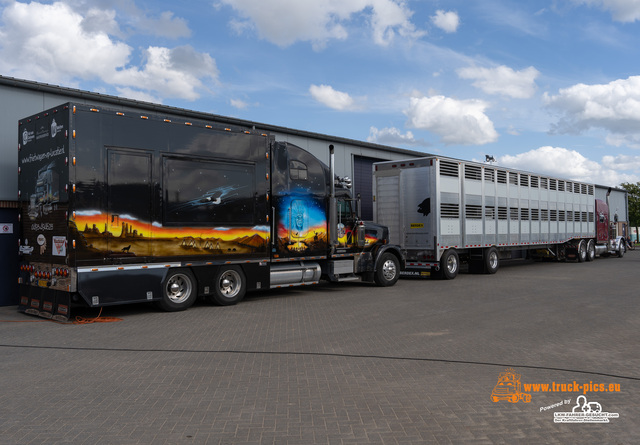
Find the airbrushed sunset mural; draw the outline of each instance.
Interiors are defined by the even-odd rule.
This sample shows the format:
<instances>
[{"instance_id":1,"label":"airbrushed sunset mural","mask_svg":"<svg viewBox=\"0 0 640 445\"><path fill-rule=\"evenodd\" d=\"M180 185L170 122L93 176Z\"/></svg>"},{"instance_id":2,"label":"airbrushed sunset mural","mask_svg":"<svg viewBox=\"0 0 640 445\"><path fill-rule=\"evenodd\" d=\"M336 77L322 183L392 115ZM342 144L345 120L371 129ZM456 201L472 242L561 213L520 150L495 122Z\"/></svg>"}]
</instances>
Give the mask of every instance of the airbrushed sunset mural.
<instances>
[{"instance_id":1,"label":"airbrushed sunset mural","mask_svg":"<svg viewBox=\"0 0 640 445\"><path fill-rule=\"evenodd\" d=\"M241 227L165 227L157 223L148 223L127 215L110 215L97 211L84 211L76 213L74 221L77 231L83 239L81 246L91 251L100 252L110 257L193 255L213 255L266 252L266 246L269 240L269 228L265 226Z\"/></svg>"}]
</instances>

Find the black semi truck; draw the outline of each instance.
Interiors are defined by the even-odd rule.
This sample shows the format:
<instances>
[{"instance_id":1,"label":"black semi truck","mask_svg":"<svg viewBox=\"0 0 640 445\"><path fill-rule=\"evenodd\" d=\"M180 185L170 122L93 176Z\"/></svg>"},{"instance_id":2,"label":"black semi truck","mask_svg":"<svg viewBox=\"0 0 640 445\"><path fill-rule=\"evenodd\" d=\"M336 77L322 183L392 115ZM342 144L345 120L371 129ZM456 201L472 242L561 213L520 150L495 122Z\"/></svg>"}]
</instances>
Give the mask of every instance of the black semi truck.
<instances>
[{"instance_id":1,"label":"black semi truck","mask_svg":"<svg viewBox=\"0 0 640 445\"><path fill-rule=\"evenodd\" d=\"M166 311L186 310L200 296L220 305L232 305L243 299L246 291L313 284L324 278L331 281L362 280L385 286L394 285L405 262L398 246L390 245L388 228L359 219L358 200L351 197L349 179L334 176L332 145L330 167L300 147L284 142L275 142L275 136L243 128L227 128L219 124L67 103L19 121L19 195L22 232L20 243L20 311L61 320L68 319L73 304L94 307L152 301Z\"/></svg>"}]
</instances>

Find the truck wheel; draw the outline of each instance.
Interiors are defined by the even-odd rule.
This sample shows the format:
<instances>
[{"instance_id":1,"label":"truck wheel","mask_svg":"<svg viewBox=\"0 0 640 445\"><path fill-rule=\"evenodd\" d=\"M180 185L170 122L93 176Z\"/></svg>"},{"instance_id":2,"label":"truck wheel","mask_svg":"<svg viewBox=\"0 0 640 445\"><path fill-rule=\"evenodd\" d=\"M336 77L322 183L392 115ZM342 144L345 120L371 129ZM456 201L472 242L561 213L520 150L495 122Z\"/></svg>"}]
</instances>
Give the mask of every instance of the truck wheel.
<instances>
[{"instance_id":1,"label":"truck wheel","mask_svg":"<svg viewBox=\"0 0 640 445\"><path fill-rule=\"evenodd\" d=\"M626 251L626 249L622 241L621 243L620 241L617 255L620 259L621 258L623 257Z\"/></svg>"},{"instance_id":2,"label":"truck wheel","mask_svg":"<svg viewBox=\"0 0 640 445\"><path fill-rule=\"evenodd\" d=\"M590 239L587 244L587 250L586 261L592 261L595 259L596 253L595 246L595 242L591 239Z\"/></svg>"},{"instance_id":3,"label":"truck wheel","mask_svg":"<svg viewBox=\"0 0 640 445\"><path fill-rule=\"evenodd\" d=\"M162 286L162 299L156 303L163 310L172 312L185 310L192 306L196 299L197 295L194 276L189 270L183 269L171 269L168 273Z\"/></svg>"},{"instance_id":4,"label":"truck wheel","mask_svg":"<svg viewBox=\"0 0 640 445\"><path fill-rule=\"evenodd\" d=\"M389 252L387 252L382 254L379 260L379 267L375 272L374 279L375 283L380 286L392 286L398 281L400 268L399 262L396 256Z\"/></svg>"},{"instance_id":5,"label":"truck wheel","mask_svg":"<svg viewBox=\"0 0 640 445\"><path fill-rule=\"evenodd\" d=\"M245 276L241 268L237 266L220 267L216 276L214 284L214 293L209 298L216 304L223 306L234 305L242 300L246 292L246 281Z\"/></svg>"},{"instance_id":6,"label":"truck wheel","mask_svg":"<svg viewBox=\"0 0 640 445\"><path fill-rule=\"evenodd\" d=\"M586 261L587 257L587 248L585 240L583 239L584 240L580 240L580 241L577 248L577 258L578 262L582 262Z\"/></svg>"},{"instance_id":7,"label":"truck wheel","mask_svg":"<svg viewBox=\"0 0 640 445\"><path fill-rule=\"evenodd\" d=\"M457 276L459 269L459 257L456 251L452 249L448 249L450 250L445 251L441 258L441 262L442 278L448 280L453 279Z\"/></svg>"},{"instance_id":8,"label":"truck wheel","mask_svg":"<svg viewBox=\"0 0 640 445\"><path fill-rule=\"evenodd\" d=\"M484 251L484 260L486 273L491 274L495 274L499 267L499 257L497 249L494 246Z\"/></svg>"}]
</instances>

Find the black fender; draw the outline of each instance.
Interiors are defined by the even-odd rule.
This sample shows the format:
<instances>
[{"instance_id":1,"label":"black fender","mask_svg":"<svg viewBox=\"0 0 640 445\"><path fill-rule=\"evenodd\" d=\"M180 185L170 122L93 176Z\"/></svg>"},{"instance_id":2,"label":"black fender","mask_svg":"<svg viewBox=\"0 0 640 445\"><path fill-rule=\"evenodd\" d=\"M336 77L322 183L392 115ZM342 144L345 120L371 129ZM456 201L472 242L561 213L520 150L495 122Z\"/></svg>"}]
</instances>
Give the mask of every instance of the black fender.
<instances>
[{"instance_id":1,"label":"black fender","mask_svg":"<svg viewBox=\"0 0 640 445\"><path fill-rule=\"evenodd\" d=\"M393 254L398 258L400 266L400 270L404 271L406 267L406 259L401 250L400 246L396 245L384 244L378 247L373 253L375 259L374 266L374 270L378 270L380 259L383 253L389 252Z\"/></svg>"}]
</instances>

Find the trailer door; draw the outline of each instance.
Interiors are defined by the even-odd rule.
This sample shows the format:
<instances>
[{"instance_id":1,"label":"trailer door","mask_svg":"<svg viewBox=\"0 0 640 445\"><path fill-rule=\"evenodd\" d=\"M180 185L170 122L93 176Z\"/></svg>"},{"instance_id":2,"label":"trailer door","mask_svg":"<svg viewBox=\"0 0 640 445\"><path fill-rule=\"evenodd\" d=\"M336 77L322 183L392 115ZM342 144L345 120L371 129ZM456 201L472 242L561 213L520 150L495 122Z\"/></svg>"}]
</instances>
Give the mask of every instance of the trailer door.
<instances>
[{"instance_id":1,"label":"trailer door","mask_svg":"<svg viewBox=\"0 0 640 445\"><path fill-rule=\"evenodd\" d=\"M108 240L109 257L124 257L131 259L138 257L146 257L151 255L151 198L152 194L151 179L151 154L141 150L131 150L108 148L107 182L108 186L108 211L107 228L110 234Z\"/></svg>"},{"instance_id":2,"label":"trailer door","mask_svg":"<svg viewBox=\"0 0 640 445\"><path fill-rule=\"evenodd\" d=\"M402 198L400 191L400 171L397 171L397 175L389 176L383 176L379 175L375 176L375 184L374 188L376 205L375 208L376 213L375 217L375 221L379 224L389 227L390 244L404 245L404 237L401 232L402 222L402 214L400 206Z\"/></svg>"}]
</instances>

